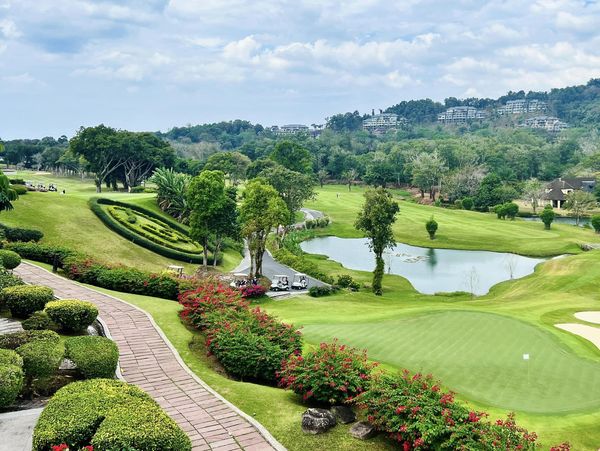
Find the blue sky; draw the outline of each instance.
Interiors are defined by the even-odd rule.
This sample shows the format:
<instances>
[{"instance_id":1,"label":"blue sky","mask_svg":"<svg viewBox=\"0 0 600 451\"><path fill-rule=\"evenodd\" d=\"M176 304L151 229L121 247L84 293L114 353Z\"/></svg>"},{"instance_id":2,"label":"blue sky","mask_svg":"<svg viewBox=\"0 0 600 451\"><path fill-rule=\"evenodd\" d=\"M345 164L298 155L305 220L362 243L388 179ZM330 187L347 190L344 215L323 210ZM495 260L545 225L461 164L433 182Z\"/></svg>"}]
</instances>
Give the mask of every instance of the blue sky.
<instances>
[{"instance_id":1,"label":"blue sky","mask_svg":"<svg viewBox=\"0 0 600 451\"><path fill-rule=\"evenodd\" d=\"M582 83L600 74L600 5L594 1L558 0L501 1L353 0L133 0L111 1L71 0L0 0L0 138L71 135L80 127L102 123L133 130L165 130L173 126L243 118L266 125L290 123L323 123L326 116L356 109L363 112L386 107L403 100L429 97L440 101L449 96L498 96L509 90L540 90Z\"/></svg>"}]
</instances>

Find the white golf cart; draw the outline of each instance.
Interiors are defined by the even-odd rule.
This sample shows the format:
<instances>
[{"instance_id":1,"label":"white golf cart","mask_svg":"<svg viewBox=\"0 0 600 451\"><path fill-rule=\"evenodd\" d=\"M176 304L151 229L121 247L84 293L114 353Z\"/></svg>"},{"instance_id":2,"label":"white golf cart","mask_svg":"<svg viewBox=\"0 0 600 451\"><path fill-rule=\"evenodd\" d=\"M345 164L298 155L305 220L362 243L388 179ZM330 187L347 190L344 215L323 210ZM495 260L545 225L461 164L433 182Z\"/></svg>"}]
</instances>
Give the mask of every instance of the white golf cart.
<instances>
[{"instance_id":1,"label":"white golf cart","mask_svg":"<svg viewBox=\"0 0 600 451\"><path fill-rule=\"evenodd\" d=\"M290 287L289 282L289 277L286 275L274 275L272 281L270 289L273 291L288 291Z\"/></svg>"},{"instance_id":2,"label":"white golf cart","mask_svg":"<svg viewBox=\"0 0 600 451\"><path fill-rule=\"evenodd\" d=\"M246 285L248 282L248 275L243 273L237 273L233 274L233 279L231 283L230 282L230 287L235 288L239 288Z\"/></svg>"},{"instance_id":3,"label":"white golf cart","mask_svg":"<svg viewBox=\"0 0 600 451\"><path fill-rule=\"evenodd\" d=\"M308 277L304 274L300 273L296 273L294 276L291 287L292 289L301 290L306 290L308 286Z\"/></svg>"}]
</instances>

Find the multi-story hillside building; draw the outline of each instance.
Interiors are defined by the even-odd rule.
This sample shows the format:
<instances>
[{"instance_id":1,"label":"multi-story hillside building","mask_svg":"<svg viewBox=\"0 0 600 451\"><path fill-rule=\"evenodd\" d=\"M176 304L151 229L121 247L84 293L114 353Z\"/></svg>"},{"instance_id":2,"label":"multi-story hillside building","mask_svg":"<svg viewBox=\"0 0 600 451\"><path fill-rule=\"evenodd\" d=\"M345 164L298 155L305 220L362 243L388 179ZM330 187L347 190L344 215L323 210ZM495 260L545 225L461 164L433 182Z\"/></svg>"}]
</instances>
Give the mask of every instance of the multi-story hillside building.
<instances>
[{"instance_id":1,"label":"multi-story hillside building","mask_svg":"<svg viewBox=\"0 0 600 451\"><path fill-rule=\"evenodd\" d=\"M497 109L498 114L502 115L517 114L525 114L533 112L542 112L547 110L547 103L536 99L529 100L525 99L519 99L515 100L511 100L506 102L506 104Z\"/></svg>"},{"instance_id":2,"label":"multi-story hillside building","mask_svg":"<svg viewBox=\"0 0 600 451\"><path fill-rule=\"evenodd\" d=\"M471 106L460 106L449 108L444 112L438 115L438 122L445 124L457 124L469 122L475 120L482 120L487 117L487 113L484 111Z\"/></svg>"},{"instance_id":3,"label":"multi-story hillside building","mask_svg":"<svg viewBox=\"0 0 600 451\"><path fill-rule=\"evenodd\" d=\"M300 133L309 133L309 127L305 125L301 124L288 124L286 125L282 125L281 127L277 126L272 126L270 129L274 134L279 135L288 135Z\"/></svg>"},{"instance_id":4,"label":"multi-story hillside building","mask_svg":"<svg viewBox=\"0 0 600 451\"><path fill-rule=\"evenodd\" d=\"M407 121L405 118L400 117L396 114L392 113L383 113L375 115L374 114L363 121L363 129L376 134L382 134L387 132L388 130L395 129L404 125L406 125Z\"/></svg>"},{"instance_id":5,"label":"multi-story hillside building","mask_svg":"<svg viewBox=\"0 0 600 451\"><path fill-rule=\"evenodd\" d=\"M550 132L559 132L564 129L568 128L568 124L559 120L557 117L547 116L538 116L527 119L523 124L519 125L522 127L537 129L544 129Z\"/></svg>"}]
</instances>

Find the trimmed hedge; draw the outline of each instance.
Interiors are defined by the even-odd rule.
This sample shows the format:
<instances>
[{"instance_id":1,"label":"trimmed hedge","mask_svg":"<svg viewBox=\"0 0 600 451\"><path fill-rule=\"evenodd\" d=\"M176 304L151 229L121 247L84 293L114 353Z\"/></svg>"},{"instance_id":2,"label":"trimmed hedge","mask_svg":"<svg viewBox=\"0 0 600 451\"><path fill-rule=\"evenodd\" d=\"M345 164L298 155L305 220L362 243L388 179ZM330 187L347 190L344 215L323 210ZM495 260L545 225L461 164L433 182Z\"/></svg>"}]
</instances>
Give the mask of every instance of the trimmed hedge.
<instances>
[{"instance_id":1,"label":"trimmed hedge","mask_svg":"<svg viewBox=\"0 0 600 451\"><path fill-rule=\"evenodd\" d=\"M27 319L23 320L21 324L24 330L43 330L50 329L53 324L46 312L42 311L36 311Z\"/></svg>"},{"instance_id":2,"label":"trimmed hedge","mask_svg":"<svg viewBox=\"0 0 600 451\"><path fill-rule=\"evenodd\" d=\"M97 450L116 450L127 449L173 451L191 451L191 443L188 437L180 428L148 395L138 388L120 381L104 379L94 379L86 381L72 383L60 389L50 400L40 416L33 433L33 451L49 451L52 445L65 443L72 449L77 449L90 444Z\"/></svg>"},{"instance_id":3,"label":"trimmed hedge","mask_svg":"<svg viewBox=\"0 0 600 451\"><path fill-rule=\"evenodd\" d=\"M16 193L18 195L23 195L28 193L28 191L27 187L19 184L16 184L12 186L12 188Z\"/></svg>"},{"instance_id":4,"label":"trimmed hedge","mask_svg":"<svg viewBox=\"0 0 600 451\"><path fill-rule=\"evenodd\" d=\"M59 267L62 267L64 260L77 254L75 252L65 247L42 244L34 242L11 242L5 244L4 248L17 252L22 258L29 259L49 264L54 264L55 258L59 264Z\"/></svg>"},{"instance_id":5,"label":"trimmed hedge","mask_svg":"<svg viewBox=\"0 0 600 451\"><path fill-rule=\"evenodd\" d=\"M20 277L10 273L4 269L0 267L0 290L9 287L13 286L24 285L24 283ZM4 308L3 307L2 300L0 296L0 309Z\"/></svg>"},{"instance_id":6,"label":"trimmed hedge","mask_svg":"<svg viewBox=\"0 0 600 451\"><path fill-rule=\"evenodd\" d=\"M23 371L20 366L12 364L4 364L0 363L0 408L10 406L17 398L23 387L24 379Z\"/></svg>"},{"instance_id":7,"label":"trimmed hedge","mask_svg":"<svg viewBox=\"0 0 600 451\"><path fill-rule=\"evenodd\" d=\"M12 316L19 318L26 318L35 312L44 309L46 304L54 299L53 292L50 288L44 286L26 285L20 285L2 289L0 296L5 304L11 312Z\"/></svg>"},{"instance_id":8,"label":"trimmed hedge","mask_svg":"<svg viewBox=\"0 0 600 451\"><path fill-rule=\"evenodd\" d=\"M37 242L41 240L44 235L41 231L34 229L30 229L14 227L10 227L0 223L0 229L3 233L7 241L14 242L18 241L27 242L32 241Z\"/></svg>"},{"instance_id":9,"label":"trimmed hedge","mask_svg":"<svg viewBox=\"0 0 600 451\"><path fill-rule=\"evenodd\" d=\"M14 350L27 343L35 341L50 341L56 343L60 343L60 337L56 332L49 330L25 330L27 331L22 331L5 334L0 335L0 349L7 349Z\"/></svg>"},{"instance_id":10,"label":"trimmed hedge","mask_svg":"<svg viewBox=\"0 0 600 451\"><path fill-rule=\"evenodd\" d=\"M0 349L0 367L7 365L13 365L19 367L23 367L23 361L20 355L15 352L15 351L7 349Z\"/></svg>"},{"instance_id":11,"label":"trimmed hedge","mask_svg":"<svg viewBox=\"0 0 600 451\"><path fill-rule=\"evenodd\" d=\"M0 249L0 262L3 267L8 270L12 270L21 264L21 258L19 254L13 251L5 249Z\"/></svg>"},{"instance_id":12,"label":"trimmed hedge","mask_svg":"<svg viewBox=\"0 0 600 451\"><path fill-rule=\"evenodd\" d=\"M202 263L202 255L187 253L166 247L155 242L133 231L112 218L100 205L114 205L135 210L160 221L167 223L169 226L188 237L188 232L183 226L156 213L138 206L134 205L102 198L91 198L88 202L89 207L104 224L112 230L128 240L145 248L165 257L187 262L192 263ZM209 264L212 264L212 258L209 258Z\"/></svg>"},{"instance_id":13,"label":"trimmed hedge","mask_svg":"<svg viewBox=\"0 0 600 451\"><path fill-rule=\"evenodd\" d=\"M112 378L115 376L119 355L118 347L113 341L105 337L93 336L78 336L68 338L65 342L65 356L75 363L77 367L77 371L86 379L97 378Z\"/></svg>"},{"instance_id":14,"label":"trimmed hedge","mask_svg":"<svg viewBox=\"0 0 600 451\"><path fill-rule=\"evenodd\" d=\"M280 263L290 267L297 271L308 275L323 282L330 284L334 283L333 277L321 271L318 266L314 263L301 256L296 255L284 248L282 248L273 252L273 257Z\"/></svg>"},{"instance_id":15,"label":"trimmed hedge","mask_svg":"<svg viewBox=\"0 0 600 451\"><path fill-rule=\"evenodd\" d=\"M22 345L15 350L23 359L23 368L26 376L30 378L42 378L51 376L57 371L64 355L64 348L62 343L49 340L36 340Z\"/></svg>"},{"instance_id":16,"label":"trimmed hedge","mask_svg":"<svg viewBox=\"0 0 600 451\"><path fill-rule=\"evenodd\" d=\"M95 305L90 302L78 300L57 300L46 303L45 311L51 320L58 325L60 329L69 332L78 332L84 330L94 322L98 315L98 310Z\"/></svg>"}]
</instances>

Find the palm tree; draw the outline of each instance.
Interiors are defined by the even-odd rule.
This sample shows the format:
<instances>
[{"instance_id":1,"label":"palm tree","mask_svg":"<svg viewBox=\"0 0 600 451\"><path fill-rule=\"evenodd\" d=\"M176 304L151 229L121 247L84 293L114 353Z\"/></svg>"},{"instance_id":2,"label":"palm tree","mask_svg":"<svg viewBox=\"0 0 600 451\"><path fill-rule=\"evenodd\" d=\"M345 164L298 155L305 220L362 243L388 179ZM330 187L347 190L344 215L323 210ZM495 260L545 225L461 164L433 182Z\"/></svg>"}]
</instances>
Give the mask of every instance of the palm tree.
<instances>
[{"instance_id":1,"label":"palm tree","mask_svg":"<svg viewBox=\"0 0 600 451\"><path fill-rule=\"evenodd\" d=\"M17 200L18 196L15 190L11 188L10 182L7 176L0 171L0 211L7 211L13 209L12 201Z\"/></svg>"},{"instance_id":2,"label":"palm tree","mask_svg":"<svg viewBox=\"0 0 600 451\"><path fill-rule=\"evenodd\" d=\"M149 181L157 185L157 196L158 204L161 209L181 222L186 222L188 218L190 210L186 198L186 193L192 177L187 174L179 173L167 168L157 168L154 172Z\"/></svg>"}]
</instances>

